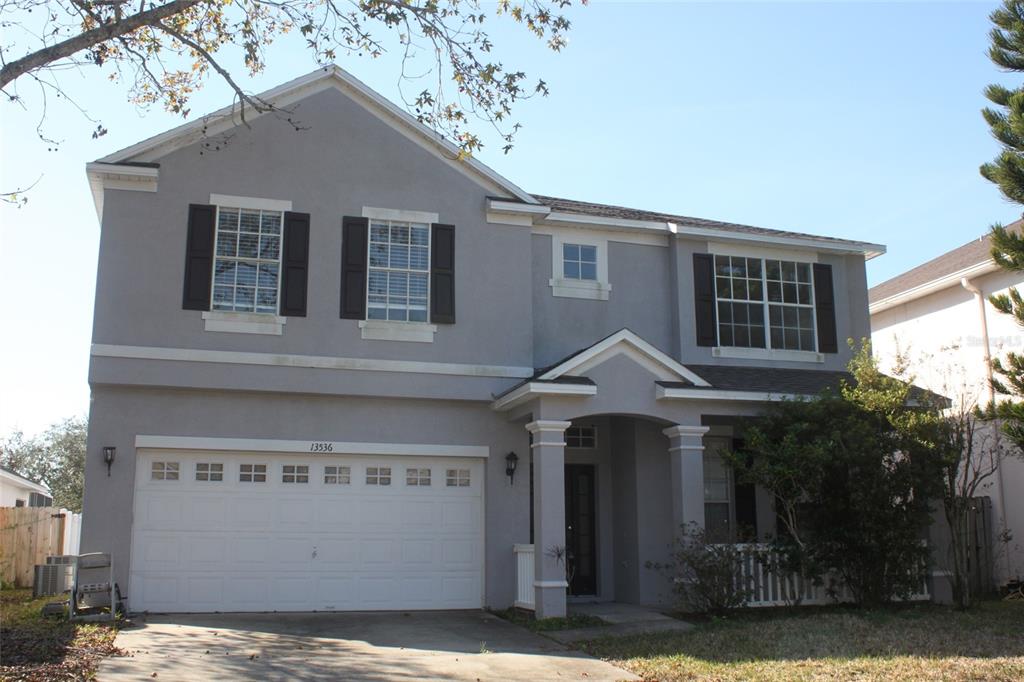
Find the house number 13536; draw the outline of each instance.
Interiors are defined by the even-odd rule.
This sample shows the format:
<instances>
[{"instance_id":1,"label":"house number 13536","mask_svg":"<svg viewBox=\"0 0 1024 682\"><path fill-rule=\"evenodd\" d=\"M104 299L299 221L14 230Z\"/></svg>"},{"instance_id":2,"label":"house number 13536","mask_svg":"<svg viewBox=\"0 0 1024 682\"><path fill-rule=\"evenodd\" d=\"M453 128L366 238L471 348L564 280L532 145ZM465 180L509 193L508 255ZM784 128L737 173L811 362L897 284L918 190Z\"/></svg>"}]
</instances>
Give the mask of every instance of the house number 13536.
<instances>
[{"instance_id":1,"label":"house number 13536","mask_svg":"<svg viewBox=\"0 0 1024 682\"><path fill-rule=\"evenodd\" d=\"M309 450L311 452L318 453L333 452L333 443L327 442L311 442Z\"/></svg>"}]
</instances>

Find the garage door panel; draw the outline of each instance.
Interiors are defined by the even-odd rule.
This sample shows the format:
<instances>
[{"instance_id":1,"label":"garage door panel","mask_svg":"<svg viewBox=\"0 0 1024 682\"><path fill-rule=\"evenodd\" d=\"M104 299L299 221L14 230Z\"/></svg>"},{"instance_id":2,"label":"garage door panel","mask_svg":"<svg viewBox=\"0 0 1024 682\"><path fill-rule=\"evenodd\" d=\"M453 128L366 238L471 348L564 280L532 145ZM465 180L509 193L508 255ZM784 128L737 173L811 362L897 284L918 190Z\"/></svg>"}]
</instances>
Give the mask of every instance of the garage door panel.
<instances>
[{"instance_id":1,"label":"garage door panel","mask_svg":"<svg viewBox=\"0 0 1024 682\"><path fill-rule=\"evenodd\" d=\"M279 456L182 452L151 454L140 453L133 531L130 607L153 611L276 611L477 608L482 605L482 462L436 458ZM148 481L152 460L180 462L181 480ZM196 462L221 462L224 474L222 481L195 481ZM309 483L283 483L283 465L290 463L309 466ZM239 481L240 463L265 464L265 482ZM391 485L367 485L366 467L391 466ZM446 469L471 470L471 486L446 486ZM349 468L349 483L325 482L326 465ZM405 469L431 469L418 477L425 485L409 485Z\"/></svg>"}]
</instances>

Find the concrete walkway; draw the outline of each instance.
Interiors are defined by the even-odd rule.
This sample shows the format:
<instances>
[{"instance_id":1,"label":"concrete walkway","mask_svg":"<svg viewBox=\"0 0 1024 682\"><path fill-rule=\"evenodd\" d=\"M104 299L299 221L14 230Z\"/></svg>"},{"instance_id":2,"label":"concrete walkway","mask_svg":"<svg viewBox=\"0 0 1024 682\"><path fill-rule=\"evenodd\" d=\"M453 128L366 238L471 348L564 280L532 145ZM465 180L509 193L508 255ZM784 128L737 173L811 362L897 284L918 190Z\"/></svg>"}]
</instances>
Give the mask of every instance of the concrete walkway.
<instances>
[{"instance_id":1,"label":"concrete walkway","mask_svg":"<svg viewBox=\"0 0 1024 682\"><path fill-rule=\"evenodd\" d=\"M549 637L563 643L568 643L601 638L672 631L681 632L693 629L692 624L667 616L656 610L636 605L607 602L603 603L573 604L569 606L570 613L595 616L605 621L608 625L568 630L546 632Z\"/></svg>"},{"instance_id":2,"label":"concrete walkway","mask_svg":"<svg viewBox=\"0 0 1024 682\"><path fill-rule=\"evenodd\" d=\"M213 614L146 616L136 619L136 626L120 631L115 644L129 652L130 656L107 658L101 663L97 678L100 682L151 679L165 682L171 680L314 680L562 680L637 680L632 674L481 611L426 612Z\"/></svg>"}]
</instances>

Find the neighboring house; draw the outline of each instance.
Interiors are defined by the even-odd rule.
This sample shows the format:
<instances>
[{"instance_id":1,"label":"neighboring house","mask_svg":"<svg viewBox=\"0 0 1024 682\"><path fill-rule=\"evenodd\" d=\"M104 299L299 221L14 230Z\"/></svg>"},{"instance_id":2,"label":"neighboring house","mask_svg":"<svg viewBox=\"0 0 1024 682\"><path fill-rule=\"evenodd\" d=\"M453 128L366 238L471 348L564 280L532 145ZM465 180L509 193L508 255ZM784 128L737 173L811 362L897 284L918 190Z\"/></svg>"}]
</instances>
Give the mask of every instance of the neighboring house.
<instances>
[{"instance_id":1,"label":"neighboring house","mask_svg":"<svg viewBox=\"0 0 1024 682\"><path fill-rule=\"evenodd\" d=\"M0 466L0 507L47 507L52 506L52 497L51 492L45 484L29 479L8 468Z\"/></svg>"},{"instance_id":2,"label":"neighboring house","mask_svg":"<svg viewBox=\"0 0 1024 682\"><path fill-rule=\"evenodd\" d=\"M568 597L643 603L666 602L671 586L644 562L664 560L679 525L694 521L722 541L774 532L771 495L735 483L717 453L742 435L743 419L781 396L812 395L841 378L851 354L844 341L869 335L865 260L885 251L877 245L529 194L475 160L459 160L457 150L342 70L331 66L263 94L301 124L298 131L275 116L249 113L246 127L226 109L90 163L88 171L102 225L90 375L92 389L82 550L113 552L118 579L134 610L171 611L354 610L534 606L541 617L564 614Z\"/></svg>"},{"instance_id":3,"label":"neighboring house","mask_svg":"<svg viewBox=\"0 0 1024 682\"><path fill-rule=\"evenodd\" d=\"M1024 274L1001 270L990 257L991 239L985 235L874 287L869 291L873 350L883 369L891 368L900 354L909 362L917 384L950 397L956 406L986 405L994 396L990 382L991 373L989 359L1003 356L1006 351L1024 352L1024 333L1011 316L1000 313L988 302L987 297L1024 285ZM1018 457L1007 457L980 494L991 498L994 524L992 530L994 580L1001 585L1011 578L1024 576L1024 462ZM1002 544L998 536L1004 530L1010 531L1011 541Z\"/></svg>"}]
</instances>

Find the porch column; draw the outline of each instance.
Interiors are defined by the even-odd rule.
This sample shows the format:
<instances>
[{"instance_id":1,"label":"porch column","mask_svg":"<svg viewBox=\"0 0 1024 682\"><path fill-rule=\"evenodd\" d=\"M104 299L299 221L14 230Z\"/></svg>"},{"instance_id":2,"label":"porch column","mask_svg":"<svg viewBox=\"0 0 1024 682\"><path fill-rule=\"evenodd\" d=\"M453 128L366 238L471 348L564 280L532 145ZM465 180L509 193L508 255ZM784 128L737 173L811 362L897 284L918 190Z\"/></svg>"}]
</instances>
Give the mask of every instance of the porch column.
<instances>
[{"instance_id":1,"label":"porch column","mask_svg":"<svg viewBox=\"0 0 1024 682\"><path fill-rule=\"evenodd\" d=\"M572 424L567 421L536 420L525 426L532 435L534 536L535 588L535 618L560 617L566 616L566 541L564 471L564 432ZM556 557L556 550L562 554Z\"/></svg>"},{"instance_id":2,"label":"porch column","mask_svg":"<svg viewBox=\"0 0 1024 682\"><path fill-rule=\"evenodd\" d=\"M675 425L662 431L670 440L669 447L674 535L680 533L680 527L694 523L701 528L705 528L703 466L703 436L710 428L706 426L688 425Z\"/></svg>"}]
</instances>

